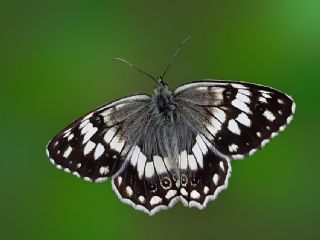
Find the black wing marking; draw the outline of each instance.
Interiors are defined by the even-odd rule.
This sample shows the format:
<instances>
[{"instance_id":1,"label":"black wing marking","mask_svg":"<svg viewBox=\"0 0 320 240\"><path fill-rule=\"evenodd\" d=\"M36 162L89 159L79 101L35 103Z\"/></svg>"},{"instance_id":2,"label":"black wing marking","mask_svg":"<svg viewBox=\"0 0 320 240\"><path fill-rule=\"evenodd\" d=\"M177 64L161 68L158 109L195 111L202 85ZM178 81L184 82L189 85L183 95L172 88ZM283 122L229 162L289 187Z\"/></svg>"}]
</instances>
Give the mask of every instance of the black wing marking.
<instances>
[{"instance_id":1,"label":"black wing marking","mask_svg":"<svg viewBox=\"0 0 320 240\"><path fill-rule=\"evenodd\" d=\"M185 85L177 89L174 93L178 103L179 109L186 118L192 123L196 125L199 131L205 135L217 150L233 159L241 159L245 156L253 153L258 149L264 146L272 137L276 136L278 132L283 130L292 119L295 108L295 104L291 98L285 94L277 90L267 87L255 84L239 82L223 81L213 81L211 82L200 82ZM201 126L198 125L201 121Z\"/></svg>"},{"instance_id":2,"label":"black wing marking","mask_svg":"<svg viewBox=\"0 0 320 240\"><path fill-rule=\"evenodd\" d=\"M129 147L127 141L127 137L125 129L128 127L126 121L130 122L134 119L138 119L145 113L151 97L143 95L135 95L137 96L128 97L107 105L101 107L93 111L81 118L75 121L50 141L47 147L47 154L52 162L56 167L88 181L101 182L114 175L125 166L125 156Z\"/></svg>"}]
</instances>

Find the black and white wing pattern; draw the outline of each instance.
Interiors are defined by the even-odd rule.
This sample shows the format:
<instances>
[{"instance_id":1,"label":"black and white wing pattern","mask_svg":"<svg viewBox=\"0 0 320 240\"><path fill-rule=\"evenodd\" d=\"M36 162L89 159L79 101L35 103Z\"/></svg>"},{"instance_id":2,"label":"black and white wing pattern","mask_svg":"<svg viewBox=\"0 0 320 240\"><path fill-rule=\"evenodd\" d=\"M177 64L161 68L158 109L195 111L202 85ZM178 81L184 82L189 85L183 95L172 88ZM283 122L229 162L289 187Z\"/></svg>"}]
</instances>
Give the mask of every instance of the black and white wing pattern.
<instances>
[{"instance_id":1,"label":"black and white wing pattern","mask_svg":"<svg viewBox=\"0 0 320 240\"><path fill-rule=\"evenodd\" d=\"M131 133L127 129L132 125L134 128L134 122L138 122L142 124L145 120L144 118L147 114L149 109L150 97L145 95L131 96L101 107L93 111L81 118L75 121L67 127L49 142L47 149L47 154L52 162L56 167L88 181L99 182L103 182L116 174L124 168L126 164L125 157L128 151L130 144L127 140L127 135Z\"/></svg>"},{"instance_id":2,"label":"black and white wing pattern","mask_svg":"<svg viewBox=\"0 0 320 240\"><path fill-rule=\"evenodd\" d=\"M58 168L89 181L96 182L102 182L112 177L112 186L119 199L137 209L152 215L160 210L169 208L180 200L186 206L191 207L204 208L210 200L215 199L221 190L226 189L231 171L230 160L235 159L240 159L253 153L258 149L262 147L291 121L295 108L293 100L285 94L271 88L249 83L226 81L205 81L181 86L172 93L163 85L159 86L152 97L145 95L138 95L122 99L94 110L85 116L75 121L50 141L47 147L47 153L54 165Z\"/></svg>"},{"instance_id":3,"label":"black and white wing pattern","mask_svg":"<svg viewBox=\"0 0 320 240\"><path fill-rule=\"evenodd\" d=\"M166 209L174 205L179 199L179 183L177 175L172 170L172 164L169 159L156 155L152 157L147 157L141 148L138 145L133 148L131 153L128 158L129 162L126 168L117 176L112 181L113 189L121 201L134 207L135 209L143 211L148 214L152 215L161 210Z\"/></svg>"},{"instance_id":4,"label":"black and white wing pattern","mask_svg":"<svg viewBox=\"0 0 320 240\"><path fill-rule=\"evenodd\" d=\"M263 146L280 131L284 130L287 124L292 120L295 109L295 103L289 96L279 91L272 88L255 84L241 82L223 81L205 81L188 84L177 88L174 93L176 100L183 115L187 116L188 120L193 122L201 133L206 137L221 154L226 156L231 159L241 159L246 156L252 154Z\"/></svg>"},{"instance_id":5,"label":"black and white wing pattern","mask_svg":"<svg viewBox=\"0 0 320 240\"><path fill-rule=\"evenodd\" d=\"M218 153L212 144L202 135L198 133L196 136L195 134L190 148L186 151L182 151L179 157L180 181L180 199L185 206L190 207L195 207L202 209L206 206L208 202L215 199L221 191L227 187L231 171L230 159Z\"/></svg>"},{"instance_id":6,"label":"black and white wing pattern","mask_svg":"<svg viewBox=\"0 0 320 240\"><path fill-rule=\"evenodd\" d=\"M186 147L177 157L177 162L163 155L159 152L148 157L144 151L141 143L134 147L128 158L128 163L124 171L115 177L112 182L114 191L121 200L137 209L152 215L161 210L167 209L171 207L180 200L186 207L196 207L200 209L204 208L210 200L214 200L220 191L226 188L231 171L229 159L216 153L213 146L201 135L192 135L190 139L190 147ZM152 144L157 145L156 141Z\"/></svg>"}]
</instances>

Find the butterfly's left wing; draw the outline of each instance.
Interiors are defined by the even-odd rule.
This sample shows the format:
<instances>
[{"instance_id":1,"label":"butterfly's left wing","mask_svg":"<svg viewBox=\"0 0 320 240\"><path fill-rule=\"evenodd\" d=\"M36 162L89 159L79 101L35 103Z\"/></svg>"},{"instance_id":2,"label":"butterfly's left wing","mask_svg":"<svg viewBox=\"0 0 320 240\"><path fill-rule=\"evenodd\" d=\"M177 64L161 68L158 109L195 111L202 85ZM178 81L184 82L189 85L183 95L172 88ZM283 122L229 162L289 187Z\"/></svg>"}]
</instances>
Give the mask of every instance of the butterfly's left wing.
<instances>
[{"instance_id":1,"label":"butterfly's left wing","mask_svg":"<svg viewBox=\"0 0 320 240\"><path fill-rule=\"evenodd\" d=\"M292 119L295 108L295 104L289 96L279 91L272 88L250 83L226 81L205 81L188 84L177 88L174 93L178 106L179 111L207 138L220 153L232 159L241 159L247 155L251 154L263 146L280 131L282 131Z\"/></svg>"},{"instance_id":2,"label":"butterfly's left wing","mask_svg":"<svg viewBox=\"0 0 320 240\"><path fill-rule=\"evenodd\" d=\"M47 154L54 165L58 168L89 181L102 182L116 174L124 168L126 164L126 156L132 142L127 140L140 125L146 121L148 114L150 101L150 97L145 95L136 95L119 100L101 107L91 112L75 121L63 130L50 141L47 147Z\"/></svg>"}]
</instances>

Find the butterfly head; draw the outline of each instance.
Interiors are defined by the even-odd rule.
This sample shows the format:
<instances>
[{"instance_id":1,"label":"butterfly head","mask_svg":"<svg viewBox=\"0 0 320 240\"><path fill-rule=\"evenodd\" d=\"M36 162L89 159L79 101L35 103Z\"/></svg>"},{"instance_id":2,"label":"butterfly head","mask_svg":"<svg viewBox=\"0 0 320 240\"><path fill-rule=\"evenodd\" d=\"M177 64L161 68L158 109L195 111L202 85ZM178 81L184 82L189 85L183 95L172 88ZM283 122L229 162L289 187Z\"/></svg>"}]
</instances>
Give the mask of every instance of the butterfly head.
<instances>
[{"instance_id":1,"label":"butterfly head","mask_svg":"<svg viewBox=\"0 0 320 240\"><path fill-rule=\"evenodd\" d=\"M157 96L161 96L159 95L166 96L166 95L171 96L172 94L172 93L169 89L167 84L164 82L162 77L158 77L160 78L157 78L156 83L157 81L157 88L155 88L154 92L156 97Z\"/></svg>"},{"instance_id":2,"label":"butterfly head","mask_svg":"<svg viewBox=\"0 0 320 240\"><path fill-rule=\"evenodd\" d=\"M162 76L157 79L158 88L159 88L163 87L168 89L168 85L163 81L163 77Z\"/></svg>"}]
</instances>

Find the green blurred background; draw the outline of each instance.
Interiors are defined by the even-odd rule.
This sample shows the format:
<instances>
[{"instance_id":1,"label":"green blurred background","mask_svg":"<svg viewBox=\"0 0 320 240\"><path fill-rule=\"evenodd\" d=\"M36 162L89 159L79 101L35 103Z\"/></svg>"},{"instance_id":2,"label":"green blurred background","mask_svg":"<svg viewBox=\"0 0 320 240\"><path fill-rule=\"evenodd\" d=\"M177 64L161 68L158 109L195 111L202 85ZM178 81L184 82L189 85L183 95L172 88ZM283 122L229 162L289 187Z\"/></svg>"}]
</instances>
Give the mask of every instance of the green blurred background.
<instances>
[{"instance_id":1,"label":"green blurred background","mask_svg":"<svg viewBox=\"0 0 320 240\"><path fill-rule=\"evenodd\" d=\"M156 1L2 1L0 5L0 30L1 127L0 142L1 149L0 200L0 225L1 239L202 239L320 239L319 218L320 213L319 168L319 144L320 30L320 2L309 0L268 0ZM160 75L180 41L189 35L193 38L184 48L167 76L167 83L173 88L191 81L206 78L239 80L269 85L292 95L297 105L297 112L291 125L262 151L247 159L233 162L233 174L228 188L203 211L185 208L180 203L171 209L150 217L120 202L112 191L110 182L103 184L87 183L54 168L45 155L45 146L52 137L73 120L96 107L122 97L136 93L152 93L155 84L144 76L113 60L114 57L123 57L155 75Z\"/></svg>"}]
</instances>

